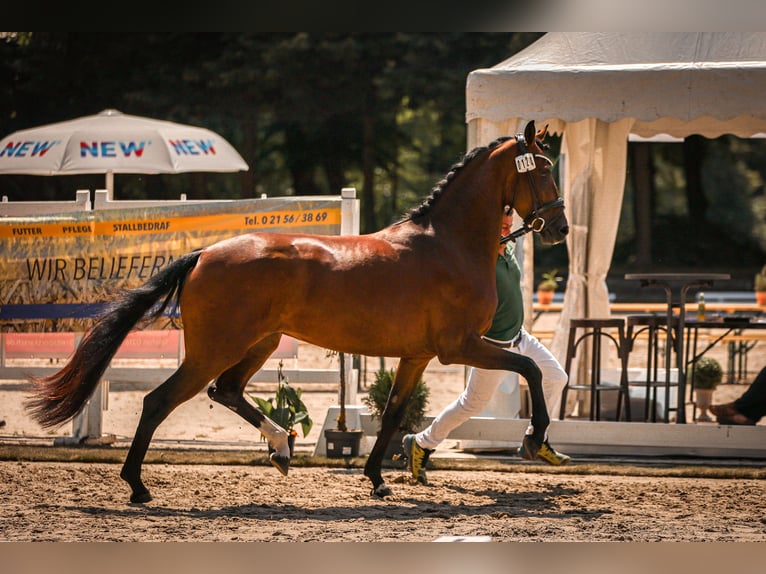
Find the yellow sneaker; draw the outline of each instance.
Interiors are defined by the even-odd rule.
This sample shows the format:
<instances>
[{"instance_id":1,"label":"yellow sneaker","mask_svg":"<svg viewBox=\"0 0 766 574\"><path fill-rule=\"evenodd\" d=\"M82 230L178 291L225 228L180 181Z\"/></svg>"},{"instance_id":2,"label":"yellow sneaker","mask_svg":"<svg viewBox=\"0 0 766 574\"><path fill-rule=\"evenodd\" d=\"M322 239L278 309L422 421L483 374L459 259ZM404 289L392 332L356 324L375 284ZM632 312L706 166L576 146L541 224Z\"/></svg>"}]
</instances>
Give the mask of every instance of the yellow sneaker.
<instances>
[{"instance_id":1,"label":"yellow sneaker","mask_svg":"<svg viewBox=\"0 0 766 574\"><path fill-rule=\"evenodd\" d=\"M430 455L434 449L424 449L418 445L413 434L408 434L403 437L402 444L407 463L407 469L415 480L423 485L427 485L426 466Z\"/></svg>"},{"instance_id":2,"label":"yellow sneaker","mask_svg":"<svg viewBox=\"0 0 766 574\"><path fill-rule=\"evenodd\" d=\"M547 438L533 456L531 446L527 443L528 436L525 436L522 446L517 450L520 457L526 460L540 460L554 466L559 466L569 464L572 459L567 455L556 451L549 443Z\"/></svg>"},{"instance_id":3,"label":"yellow sneaker","mask_svg":"<svg viewBox=\"0 0 766 574\"><path fill-rule=\"evenodd\" d=\"M551 465L558 466L565 465L569 463L572 459L567 455L559 452L550 446L550 445L546 439L537 454L537 459L545 462Z\"/></svg>"}]
</instances>

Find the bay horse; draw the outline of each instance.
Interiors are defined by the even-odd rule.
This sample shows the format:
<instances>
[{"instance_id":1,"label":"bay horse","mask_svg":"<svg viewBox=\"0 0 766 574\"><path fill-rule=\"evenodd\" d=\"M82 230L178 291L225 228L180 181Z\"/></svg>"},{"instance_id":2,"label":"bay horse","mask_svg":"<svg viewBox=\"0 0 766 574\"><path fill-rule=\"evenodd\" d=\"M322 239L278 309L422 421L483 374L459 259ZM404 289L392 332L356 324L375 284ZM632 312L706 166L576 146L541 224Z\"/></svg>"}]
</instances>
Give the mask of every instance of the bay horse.
<instances>
[{"instance_id":1,"label":"bay horse","mask_svg":"<svg viewBox=\"0 0 766 574\"><path fill-rule=\"evenodd\" d=\"M178 258L142 286L122 293L84 338L65 366L58 373L37 380L26 405L32 416L45 428L63 424L81 411L123 340L142 320L156 318L172 303L179 304L185 335L185 357L175 373L145 396L140 419L120 475L131 488L130 502L143 504L153 498L141 478L142 464L155 430L176 408L208 386L208 395L258 428L275 449L270 462L286 476L289 469L289 452L286 432L262 414L244 394L245 385L277 347L282 334L346 354L400 357L395 379L381 421L381 430L363 472L371 480L375 497L391 494L381 475L382 458L416 384L432 357L444 364L458 364L517 372L528 381L532 401L533 451L542 444L548 423L539 367L529 359L497 347L481 338L491 324L497 302L494 274L504 206L512 206L524 220L524 229L537 231L546 244L564 241L569 227L551 170L551 161L542 154L547 128L536 133L534 122L528 123L523 134L502 138L467 153L434 188L431 195L399 221L374 233L357 236L329 236L254 232L226 239Z\"/></svg>"}]
</instances>

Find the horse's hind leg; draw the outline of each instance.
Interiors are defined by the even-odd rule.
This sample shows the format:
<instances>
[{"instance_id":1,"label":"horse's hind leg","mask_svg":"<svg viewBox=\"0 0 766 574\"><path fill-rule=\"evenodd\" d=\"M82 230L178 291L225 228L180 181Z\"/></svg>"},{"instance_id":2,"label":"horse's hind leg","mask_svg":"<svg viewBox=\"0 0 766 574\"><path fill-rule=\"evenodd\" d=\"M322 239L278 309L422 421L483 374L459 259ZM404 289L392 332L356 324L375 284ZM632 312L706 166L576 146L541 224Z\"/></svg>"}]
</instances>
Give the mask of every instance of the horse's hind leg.
<instances>
[{"instance_id":1,"label":"horse's hind leg","mask_svg":"<svg viewBox=\"0 0 766 574\"><path fill-rule=\"evenodd\" d=\"M208 396L213 400L220 403L239 415L258 429L268 439L275 451L270 457L271 463L284 475L288 475L290 458L287 432L266 417L245 397L244 389L251 376L260 369L271 354L275 351L279 344L281 334L277 333L268 336L249 349L244 359L220 375L208 388Z\"/></svg>"},{"instance_id":2,"label":"horse's hind leg","mask_svg":"<svg viewBox=\"0 0 766 574\"><path fill-rule=\"evenodd\" d=\"M214 374L201 372L185 362L163 383L144 397L142 413L132 442L120 474L121 478L128 483L132 490L130 501L136 503L145 503L152 499L151 494L141 480L141 467L153 435L156 429L176 407L195 396L204 386Z\"/></svg>"}]
</instances>

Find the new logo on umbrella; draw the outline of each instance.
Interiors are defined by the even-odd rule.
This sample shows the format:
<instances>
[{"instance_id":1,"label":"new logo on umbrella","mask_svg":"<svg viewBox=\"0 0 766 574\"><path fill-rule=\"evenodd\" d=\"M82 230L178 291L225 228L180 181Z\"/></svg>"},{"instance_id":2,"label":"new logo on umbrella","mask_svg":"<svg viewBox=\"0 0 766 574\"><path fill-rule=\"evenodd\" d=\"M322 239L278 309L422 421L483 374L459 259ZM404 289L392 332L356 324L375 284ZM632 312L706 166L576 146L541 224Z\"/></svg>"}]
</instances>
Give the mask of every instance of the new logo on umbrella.
<instances>
[{"instance_id":1,"label":"new logo on umbrella","mask_svg":"<svg viewBox=\"0 0 766 574\"><path fill-rule=\"evenodd\" d=\"M62 142L59 139L51 142L45 141L36 141L17 142L9 141L4 148L0 150L0 157L42 157L51 149Z\"/></svg>"},{"instance_id":2,"label":"new logo on umbrella","mask_svg":"<svg viewBox=\"0 0 766 574\"><path fill-rule=\"evenodd\" d=\"M90 157L94 158L127 157L133 156L141 158L145 148L151 145L152 141L116 141L97 141L89 142L81 141L79 145L81 158ZM59 139L52 141L33 141L17 142L9 141L0 152L0 157L42 157L56 146L62 143ZM176 155L216 155L214 140L170 139L167 141L169 148L174 151Z\"/></svg>"}]
</instances>

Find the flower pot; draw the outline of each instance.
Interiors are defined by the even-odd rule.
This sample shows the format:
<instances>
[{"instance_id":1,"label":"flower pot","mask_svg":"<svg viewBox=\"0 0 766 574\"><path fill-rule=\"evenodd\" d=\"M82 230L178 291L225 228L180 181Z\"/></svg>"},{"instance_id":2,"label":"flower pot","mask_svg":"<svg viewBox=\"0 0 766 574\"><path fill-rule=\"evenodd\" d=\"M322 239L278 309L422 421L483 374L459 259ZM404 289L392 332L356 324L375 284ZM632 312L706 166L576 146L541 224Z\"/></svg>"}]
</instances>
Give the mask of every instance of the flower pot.
<instances>
[{"instance_id":1,"label":"flower pot","mask_svg":"<svg viewBox=\"0 0 766 574\"><path fill-rule=\"evenodd\" d=\"M696 420L699 422L710 422L714 419L708 414L708 410L712 404L713 396L715 389L695 389L695 402L700 411L700 412Z\"/></svg>"},{"instance_id":2,"label":"flower pot","mask_svg":"<svg viewBox=\"0 0 766 574\"><path fill-rule=\"evenodd\" d=\"M334 458L355 457L359 455L360 442L363 435L363 430L350 430L342 431L335 429L326 429L324 432L326 443L327 458Z\"/></svg>"},{"instance_id":3,"label":"flower pot","mask_svg":"<svg viewBox=\"0 0 766 574\"><path fill-rule=\"evenodd\" d=\"M766 306L766 291L755 291L756 301L759 306Z\"/></svg>"},{"instance_id":4,"label":"flower pot","mask_svg":"<svg viewBox=\"0 0 766 574\"><path fill-rule=\"evenodd\" d=\"M554 291L544 291L538 290L537 295L538 303L544 305L548 305L552 303L554 295Z\"/></svg>"}]
</instances>

